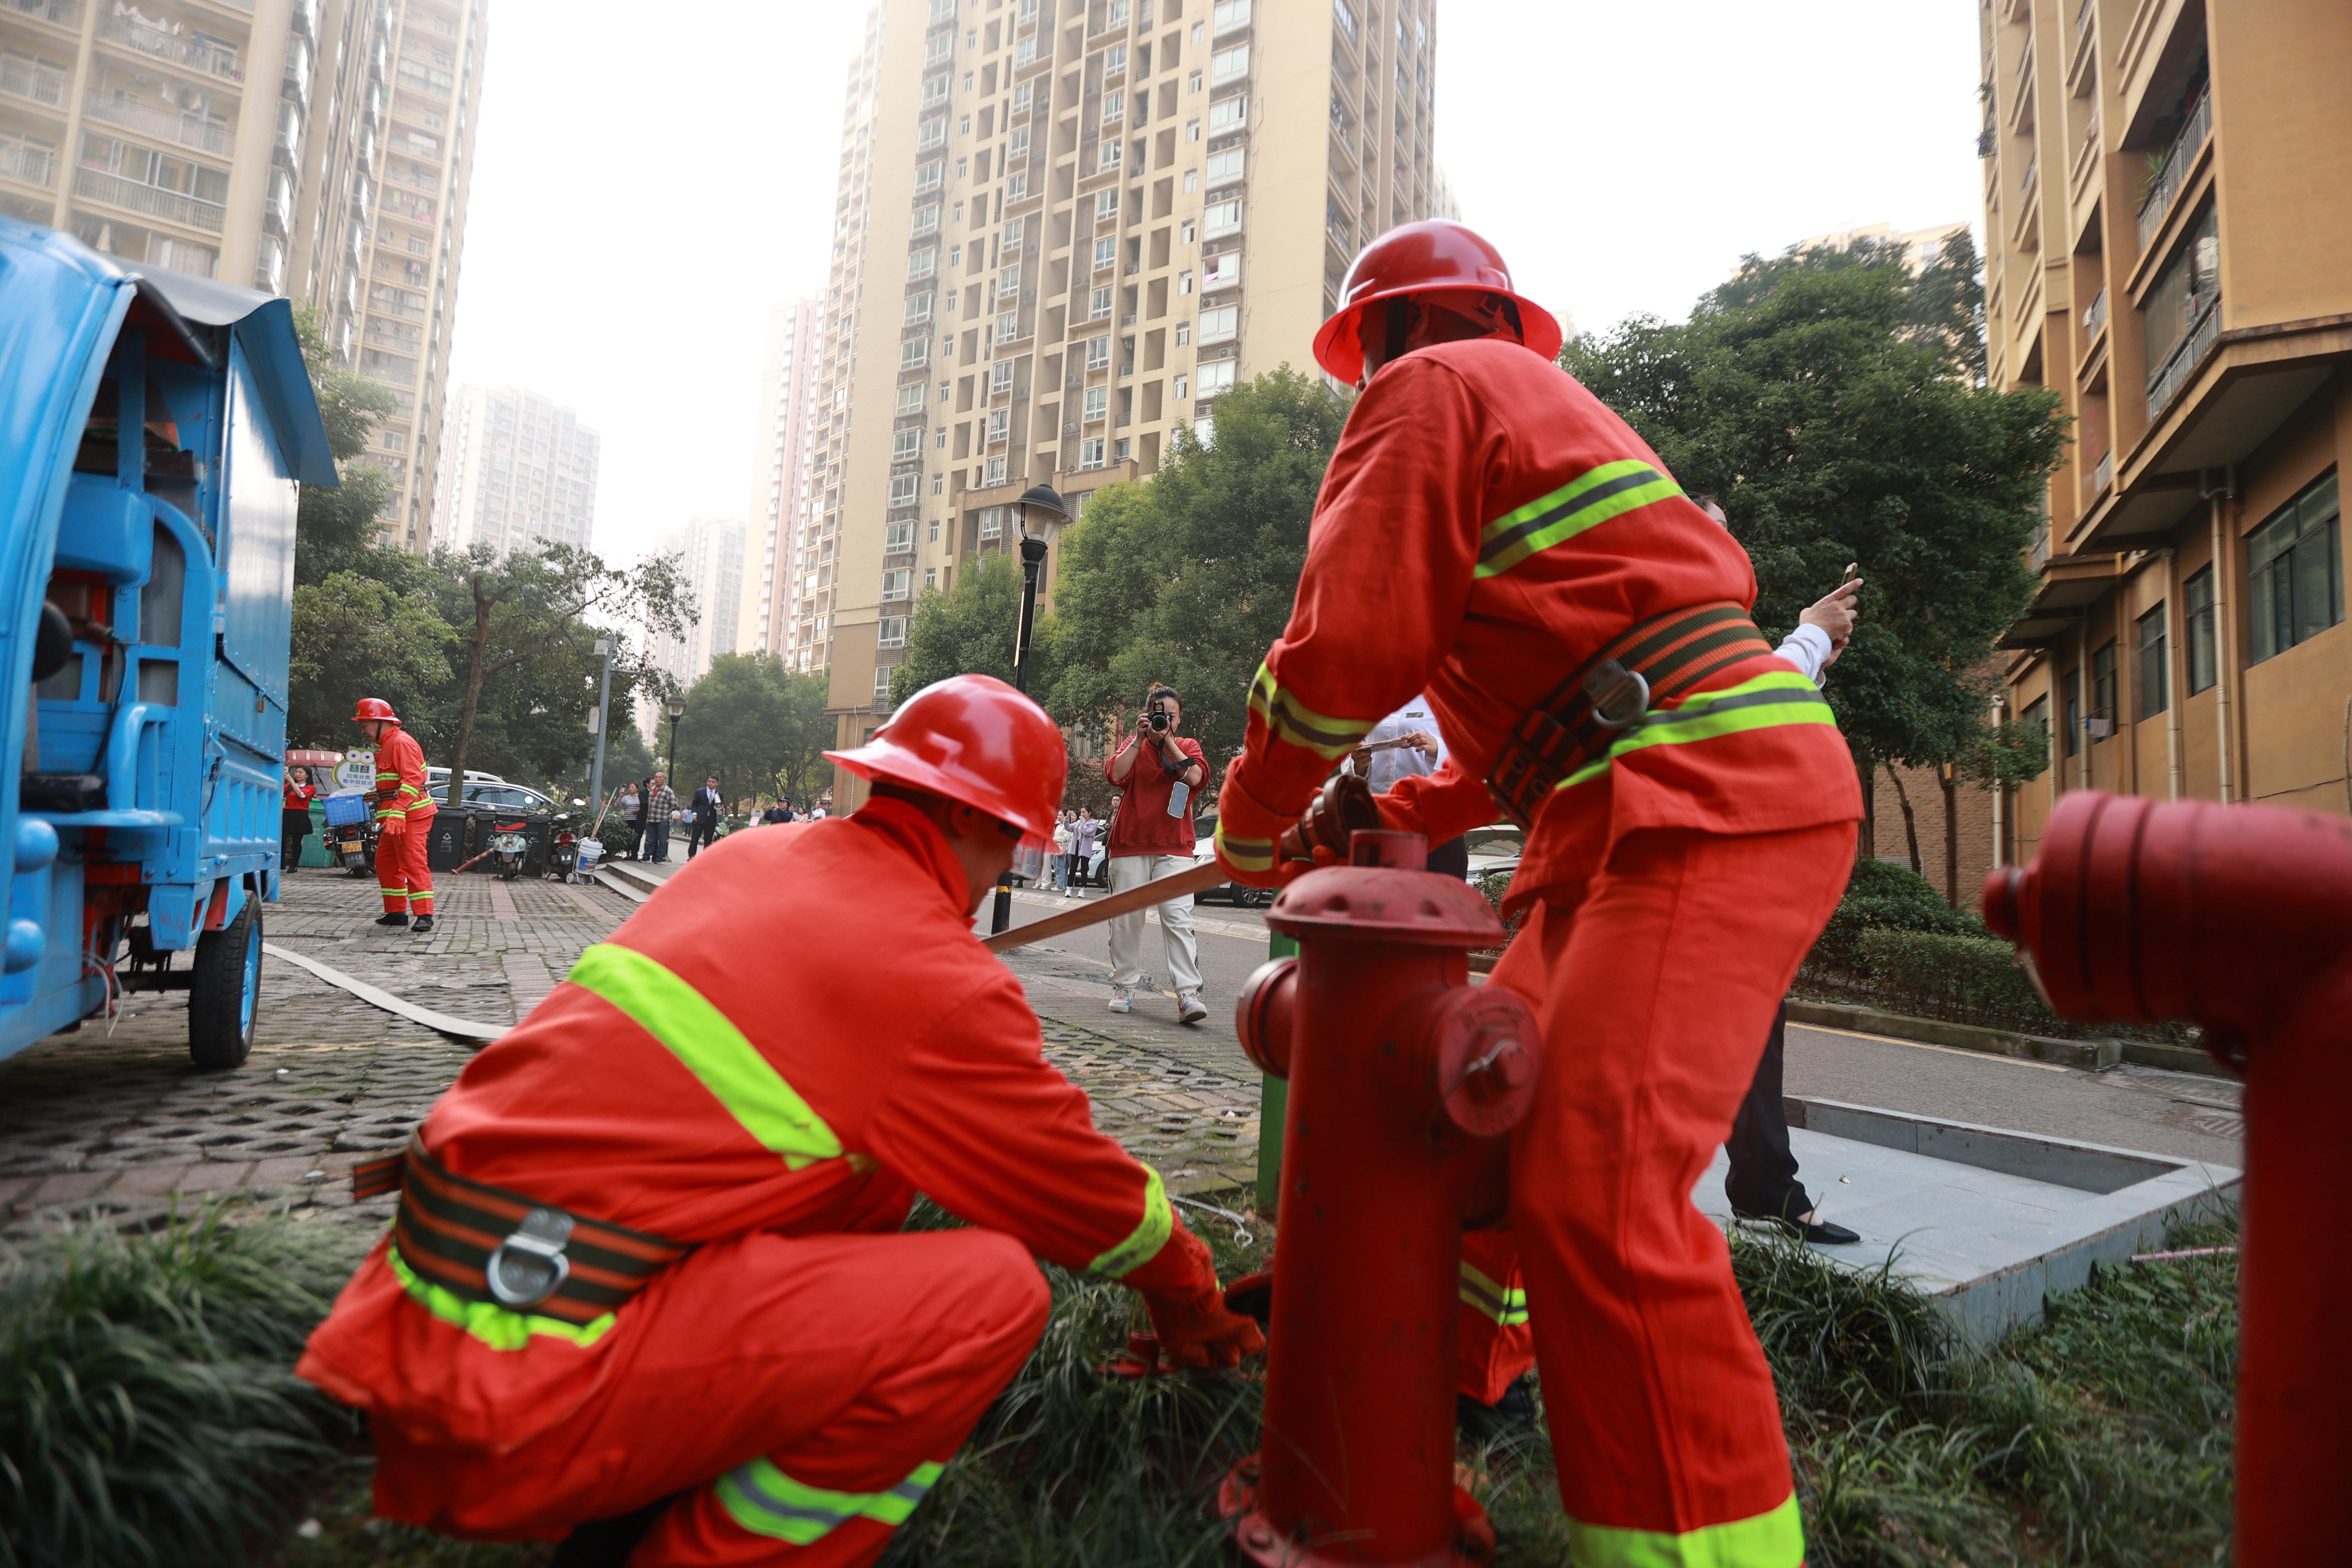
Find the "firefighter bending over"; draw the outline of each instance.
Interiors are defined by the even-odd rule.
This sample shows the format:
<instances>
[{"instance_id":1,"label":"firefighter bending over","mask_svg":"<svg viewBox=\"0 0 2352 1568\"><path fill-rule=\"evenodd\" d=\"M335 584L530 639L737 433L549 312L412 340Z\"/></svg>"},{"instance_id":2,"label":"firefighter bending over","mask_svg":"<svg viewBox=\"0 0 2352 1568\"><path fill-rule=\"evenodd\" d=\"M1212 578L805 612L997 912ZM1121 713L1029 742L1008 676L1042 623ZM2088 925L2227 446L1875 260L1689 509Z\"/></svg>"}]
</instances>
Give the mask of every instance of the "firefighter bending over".
<instances>
[{"instance_id":1,"label":"firefighter bending over","mask_svg":"<svg viewBox=\"0 0 2352 1568\"><path fill-rule=\"evenodd\" d=\"M1236 880L1272 887L1299 868L1276 862L1276 844L1326 775L1385 713L1425 691L1452 752L1445 767L1381 797L1384 820L1441 842L1491 819L1497 803L1528 832L1510 898L1529 918L1491 977L1525 994L1543 1025L1545 1066L1535 1110L1512 1135L1508 1237L1480 1237L1465 1272L1465 1300L1507 1331L1526 1312L1547 1394L1564 1508L1579 1564L1710 1563L1719 1568L1799 1568L1803 1542L1774 1387L1731 1277L1725 1238L1688 1199L1751 1081L1777 1004L1846 884L1861 805L1853 766L1825 701L1748 621L1756 581L1740 546L1689 500L1639 437L1551 362L1561 338L1552 318L1514 292L1500 255L1465 226L1433 220L1390 231L1359 256L1315 352L1333 376L1364 384L1323 481L1293 616L1253 685L1245 748L1220 793L1219 858Z\"/></svg>"},{"instance_id":2,"label":"firefighter bending over","mask_svg":"<svg viewBox=\"0 0 2352 1568\"><path fill-rule=\"evenodd\" d=\"M919 692L870 743L831 759L875 784L875 797L852 817L724 839L677 873L516 1028L479 1054L436 1105L394 1173L362 1166L355 1189L402 1184L399 1217L310 1340L299 1373L370 1413L379 1458L375 1505L384 1516L475 1539L571 1538L556 1562L682 1564L858 1565L877 1557L1041 1334L1048 1297L1032 1254L1136 1286L1180 1364L1226 1365L1264 1347L1255 1325L1223 1310L1207 1248L1175 1218L1158 1176L1093 1129L1086 1098L1049 1065L1020 984L971 935L971 917L1024 837L1047 837L1065 785L1066 744L1043 710L1000 681L963 675ZM976 1228L902 1234L918 1189Z\"/></svg>"},{"instance_id":3,"label":"firefighter bending over","mask_svg":"<svg viewBox=\"0 0 2352 1568\"><path fill-rule=\"evenodd\" d=\"M434 928L434 892L426 846L437 808L428 789L424 753L415 738L404 729L391 704L375 698L362 698L355 707L354 721L375 752L375 785L372 795L379 833L375 860L384 911L375 923L390 927L413 926L415 934L428 934Z\"/></svg>"}]
</instances>

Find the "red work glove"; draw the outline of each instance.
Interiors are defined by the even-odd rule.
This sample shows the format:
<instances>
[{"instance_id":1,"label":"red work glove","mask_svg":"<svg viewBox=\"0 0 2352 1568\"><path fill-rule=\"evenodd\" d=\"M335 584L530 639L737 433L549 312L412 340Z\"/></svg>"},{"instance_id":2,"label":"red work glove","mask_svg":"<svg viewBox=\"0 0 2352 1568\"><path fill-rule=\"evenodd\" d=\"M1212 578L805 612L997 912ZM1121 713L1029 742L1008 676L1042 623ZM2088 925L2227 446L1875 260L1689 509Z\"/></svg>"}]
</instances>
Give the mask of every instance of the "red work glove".
<instances>
[{"instance_id":1,"label":"red work glove","mask_svg":"<svg viewBox=\"0 0 2352 1568\"><path fill-rule=\"evenodd\" d=\"M404 818L397 817L386 817L379 819L378 826L380 837L388 837L399 835L405 831L406 824Z\"/></svg>"},{"instance_id":2,"label":"red work glove","mask_svg":"<svg viewBox=\"0 0 2352 1568\"><path fill-rule=\"evenodd\" d=\"M1264 1353L1267 1343L1255 1321L1226 1310L1219 1293L1213 1289L1195 1297L1147 1294L1145 1299L1165 1361L1174 1367L1194 1370L1234 1367L1243 1356Z\"/></svg>"}]
</instances>

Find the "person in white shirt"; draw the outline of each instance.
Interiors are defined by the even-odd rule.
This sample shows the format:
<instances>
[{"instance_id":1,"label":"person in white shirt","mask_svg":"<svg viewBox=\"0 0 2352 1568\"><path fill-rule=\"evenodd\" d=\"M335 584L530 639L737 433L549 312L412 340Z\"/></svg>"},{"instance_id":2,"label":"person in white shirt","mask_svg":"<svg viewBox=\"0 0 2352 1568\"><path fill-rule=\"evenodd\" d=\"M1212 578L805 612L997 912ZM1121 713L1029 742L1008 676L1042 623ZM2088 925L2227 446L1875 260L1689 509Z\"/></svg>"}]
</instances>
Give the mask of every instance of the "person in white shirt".
<instances>
[{"instance_id":1,"label":"person in white shirt","mask_svg":"<svg viewBox=\"0 0 2352 1568\"><path fill-rule=\"evenodd\" d=\"M1070 860L1074 841L1071 812L1063 811L1056 821L1052 840L1051 870L1055 885L1064 898L1068 898L1070 884Z\"/></svg>"},{"instance_id":2,"label":"person in white shirt","mask_svg":"<svg viewBox=\"0 0 2352 1568\"><path fill-rule=\"evenodd\" d=\"M1365 736L1364 744L1350 755L1349 767L1365 780L1375 795L1387 793L1402 778L1433 774L1445 760L1446 748L1427 697L1419 696L1377 722ZM1459 836L1444 843L1428 847L1426 864L1428 870L1466 879L1468 872L1466 842ZM1397 742L1382 752L1370 749L1382 742Z\"/></svg>"}]
</instances>

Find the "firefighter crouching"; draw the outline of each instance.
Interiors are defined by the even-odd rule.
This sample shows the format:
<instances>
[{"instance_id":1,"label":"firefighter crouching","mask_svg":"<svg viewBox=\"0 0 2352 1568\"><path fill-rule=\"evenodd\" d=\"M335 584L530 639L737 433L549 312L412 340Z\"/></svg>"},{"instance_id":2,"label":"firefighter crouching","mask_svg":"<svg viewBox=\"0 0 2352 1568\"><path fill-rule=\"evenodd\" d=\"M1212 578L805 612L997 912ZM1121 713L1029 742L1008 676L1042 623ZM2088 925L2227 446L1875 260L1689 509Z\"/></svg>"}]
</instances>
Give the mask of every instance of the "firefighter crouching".
<instances>
[{"instance_id":1,"label":"firefighter crouching","mask_svg":"<svg viewBox=\"0 0 2352 1568\"><path fill-rule=\"evenodd\" d=\"M379 1458L375 1505L383 1515L477 1540L573 1536L558 1563L630 1562L850 1566L877 1557L1041 1334L1048 1299L1032 1254L1136 1286L1180 1365L1229 1365L1265 1344L1254 1324L1223 1310L1208 1249L1174 1216L1158 1175L1093 1129L1086 1098L1045 1060L1039 1027L1018 982L971 935L971 917L1024 837L1047 836L1065 785L1066 745L1045 712L1000 680L963 675L919 692L873 742L830 758L875 784L875 797L853 816L723 840L677 874L518 1026L480 1053L433 1109L399 1164L400 1215L311 1338L299 1374L370 1414ZM917 1189L977 1228L901 1234ZM395 1177L363 1165L354 1180L362 1194Z\"/></svg>"},{"instance_id":2,"label":"firefighter crouching","mask_svg":"<svg viewBox=\"0 0 2352 1568\"><path fill-rule=\"evenodd\" d=\"M1321 487L1294 615L1254 682L1244 751L1223 784L1217 832L1220 859L1237 881L1271 887L1301 868L1276 848L1325 777L1381 716L1426 691L1452 752L1438 773L1402 780L1381 802L1385 821L1441 842L1490 819L1497 803L1528 832L1510 898L1529 918L1491 978L1525 994L1543 1024L1545 1068L1535 1110L1512 1135L1508 1235L1480 1235L1465 1256L1469 1392L1492 1400L1523 1319L1543 1374L1563 1501L1579 1564L1706 1563L1720 1568L1799 1568L1803 1541L1773 1385L1731 1277L1725 1239L1688 1199L1750 1082L1777 1005L1846 882L1861 803L1853 763L1824 700L1748 620L1756 581L1738 543L1692 504L1634 432L1553 363L1561 335L1551 317L1514 292L1501 256L1468 228L1437 220L1391 230L1359 257L1315 350L1329 374L1363 385Z\"/></svg>"},{"instance_id":3,"label":"firefighter crouching","mask_svg":"<svg viewBox=\"0 0 2352 1568\"><path fill-rule=\"evenodd\" d=\"M404 729L389 702L364 697L357 702L353 719L375 752L375 785L372 795L379 834L375 861L384 911L375 923L389 927L412 926L415 934L428 934L434 928L434 890L427 856L430 829L437 810L427 785L425 757L417 741Z\"/></svg>"}]
</instances>

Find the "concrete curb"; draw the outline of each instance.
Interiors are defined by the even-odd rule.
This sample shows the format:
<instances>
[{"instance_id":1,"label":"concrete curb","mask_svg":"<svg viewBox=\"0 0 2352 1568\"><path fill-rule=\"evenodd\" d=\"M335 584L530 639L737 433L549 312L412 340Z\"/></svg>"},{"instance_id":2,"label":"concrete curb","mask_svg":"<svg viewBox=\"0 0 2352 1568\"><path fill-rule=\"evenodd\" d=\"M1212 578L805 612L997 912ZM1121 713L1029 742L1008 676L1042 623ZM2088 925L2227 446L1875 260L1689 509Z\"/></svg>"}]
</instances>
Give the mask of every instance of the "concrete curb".
<instances>
[{"instance_id":1,"label":"concrete curb","mask_svg":"<svg viewBox=\"0 0 2352 1568\"><path fill-rule=\"evenodd\" d=\"M1957 1048L2049 1062L2092 1071L2103 1070L2123 1061L2166 1069L2221 1078L2228 1076L2202 1051L2190 1047L2108 1039L2065 1040L1893 1014L1856 1005L1791 1000L1786 1004L1790 1022L1844 1029Z\"/></svg>"}]
</instances>

